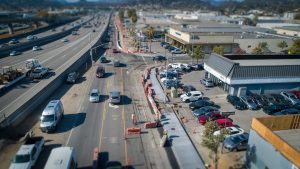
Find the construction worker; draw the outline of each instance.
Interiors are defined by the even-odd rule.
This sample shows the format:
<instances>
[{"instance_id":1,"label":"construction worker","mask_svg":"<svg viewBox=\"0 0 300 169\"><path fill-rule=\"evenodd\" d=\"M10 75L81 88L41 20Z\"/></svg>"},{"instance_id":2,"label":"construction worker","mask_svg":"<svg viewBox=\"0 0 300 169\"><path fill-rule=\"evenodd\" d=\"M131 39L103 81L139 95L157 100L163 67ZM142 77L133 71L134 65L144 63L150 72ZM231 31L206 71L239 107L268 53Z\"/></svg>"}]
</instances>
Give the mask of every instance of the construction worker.
<instances>
[{"instance_id":1,"label":"construction worker","mask_svg":"<svg viewBox=\"0 0 300 169\"><path fill-rule=\"evenodd\" d=\"M131 116L132 122L132 124L136 125L137 121L136 120L136 116L133 112Z\"/></svg>"}]
</instances>

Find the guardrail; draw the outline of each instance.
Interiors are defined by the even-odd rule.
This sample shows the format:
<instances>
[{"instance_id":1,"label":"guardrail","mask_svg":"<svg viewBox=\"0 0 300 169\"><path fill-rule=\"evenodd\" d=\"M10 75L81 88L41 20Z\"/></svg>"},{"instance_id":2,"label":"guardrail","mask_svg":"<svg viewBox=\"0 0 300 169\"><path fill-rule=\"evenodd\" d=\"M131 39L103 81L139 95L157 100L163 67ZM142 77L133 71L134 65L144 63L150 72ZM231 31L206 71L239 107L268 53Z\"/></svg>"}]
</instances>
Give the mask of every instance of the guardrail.
<instances>
[{"instance_id":1,"label":"guardrail","mask_svg":"<svg viewBox=\"0 0 300 169\"><path fill-rule=\"evenodd\" d=\"M17 125L33 111L40 105L52 94L53 94L62 83L64 83L66 77L68 73L76 70L84 64L91 61L90 59L90 55L89 51L91 46L87 45L73 57L69 61L65 63L56 70L57 75L49 78L42 81L37 85L32 88L24 93L19 97L12 103L2 110L0 112L0 128L5 128L5 127L13 125L13 126ZM98 37L91 42L92 46L97 46L101 43L103 36L107 33L107 29L111 15L110 13L109 16L104 27Z\"/></svg>"},{"instance_id":2,"label":"guardrail","mask_svg":"<svg viewBox=\"0 0 300 169\"><path fill-rule=\"evenodd\" d=\"M0 49L0 57L4 57L9 55L9 54L12 50L23 51L30 49L34 46L38 46L43 45L61 38L68 35L72 33L72 31L79 28L81 26L75 26L65 31L56 33L45 37L40 38L36 40L25 42L13 45L14 46L3 47L5 48ZM91 18L85 22L83 24L88 22L94 18L93 16L92 18Z\"/></svg>"}]
</instances>

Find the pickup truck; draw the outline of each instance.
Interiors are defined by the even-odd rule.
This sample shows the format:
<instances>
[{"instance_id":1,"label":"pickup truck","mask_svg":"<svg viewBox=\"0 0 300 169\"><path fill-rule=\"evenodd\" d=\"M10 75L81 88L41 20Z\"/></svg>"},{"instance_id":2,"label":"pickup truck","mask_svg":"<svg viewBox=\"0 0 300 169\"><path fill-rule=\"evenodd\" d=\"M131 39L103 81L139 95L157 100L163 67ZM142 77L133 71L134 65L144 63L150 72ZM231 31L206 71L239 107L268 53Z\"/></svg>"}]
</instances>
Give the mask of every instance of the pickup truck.
<instances>
[{"instance_id":1,"label":"pickup truck","mask_svg":"<svg viewBox=\"0 0 300 169\"><path fill-rule=\"evenodd\" d=\"M32 138L28 138L25 142L19 149L14 158L9 168L10 169L31 169L35 164L40 154L43 149L44 145L45 142L43 137L30 137Z\"/></svg>"},{"instance_id":2,"label":"pickup truck","mask_svg":"<svg viewBox=\"0 0 300 169\"><path fill-rule=\"evenodd\" d=\"M44 77L47 73L48 73L49 69L44 67L39 67L35 68L30 74L30 77L35 79Z\"/></svg>"}]
</instances>

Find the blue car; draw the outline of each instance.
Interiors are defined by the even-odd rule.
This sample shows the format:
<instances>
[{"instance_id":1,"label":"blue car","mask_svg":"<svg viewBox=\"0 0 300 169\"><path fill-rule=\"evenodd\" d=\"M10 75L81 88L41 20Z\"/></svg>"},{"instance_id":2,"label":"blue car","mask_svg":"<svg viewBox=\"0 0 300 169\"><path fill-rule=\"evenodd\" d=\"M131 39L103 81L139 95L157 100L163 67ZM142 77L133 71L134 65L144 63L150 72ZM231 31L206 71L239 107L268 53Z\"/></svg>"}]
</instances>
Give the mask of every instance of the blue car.
<instances>
[{"instance_id":1,"label":"blue car","mask_svg":"<svg viewBox=\"0 0 300 169\"><path fill-rule=\"evenodd\" d=\"M230 136L225 139L223 143L225 148L229 150L230 151L234 151L234 150L238 151L239 150L243 150L247 149L247 146L249 135L248 133L244 133L239 135L234 136Z\"/></svg>"},{"instance_id":2,"label":"blue car","mask_svg":"<svg viewBox=\"0 0 300 169\"><path fill-rule=\"evenodd\" d=\"M198 116L203 115L206 113L211 112L218 112L219 111L216 107L210 106L207 106L203 107L199 109L194 110L193 112L194 116Z\"/></svg>"}]
</instances>

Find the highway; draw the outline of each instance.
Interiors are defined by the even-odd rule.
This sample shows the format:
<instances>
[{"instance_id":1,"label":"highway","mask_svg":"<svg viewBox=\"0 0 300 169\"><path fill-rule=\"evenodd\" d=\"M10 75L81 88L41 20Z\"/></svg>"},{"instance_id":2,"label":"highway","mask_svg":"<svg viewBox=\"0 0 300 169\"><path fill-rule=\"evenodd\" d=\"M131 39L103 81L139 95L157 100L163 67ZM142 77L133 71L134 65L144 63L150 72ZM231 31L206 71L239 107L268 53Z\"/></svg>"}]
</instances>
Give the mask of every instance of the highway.
<instances>
[{"instance_id":1,"label":"highway","mask_svg":"<svg viewBox=\"0 0 300 169\"><path fill-rule=\"evenodd\" d=\"M55 28L55 31L50 30L38 33L39 34L31 34L37 36L39 38L45 37L59 32L63 30L67 30L73 27L72 25L75 24L75 25L82 22L80 21L82 20L84 22L90 19L92 17L90 16L84 16L74 21L64 25L59 26ZM20 43L28 42L29 40L25 37L23 38L18 39ZM13 44L8 44L11 45L13 46Z\"/></svg>"},{"instance_id":2,"label":"highway","mask_svg":"<svg viewBox=\"0 0 300 169\"><path fill-rule=\"evenodd\" d=\"M79 32L80 35L70 35L66 37L70 41L65 43L60 40L55 41L46 45L42 46L43 50L39 51L32 51L30 50L23 53L22 55L5 57L0 59L0 67L7 66L14 66L15 68L24 67L25 60L32 58L38 59L43 66L48 67L54 72L64 63L80 51L94 39L93 33L94 35L102 31L103 27L103 23L97 30L96 32L92 32L92 28L81 28ZM24 93L31 88L38 84L37 81L32 81L28 79L24 79L19 83L15 85L10 88L5 92L1 93L0 102L0 111L7 106L12 106L15 99L19 96Z\"/></svg>"},{"instance_id":3,"label":"highway","mask_svg":"<svg viewBox=\"0 0 300 169\"><path fill-rule=\"evenodd\" d=\"M44 136L46 141L45 148L36 165L35 169L43 168L52 149L56 147L65 146L73 146L76 151L76 156L79 169L86 169L92 167L92 156L94 147L98 147L100 151L99 156L99 168L104 168L108 164L122 165L123 167L140 169L151 168L156 169L165 168L163 169L175 168L172 163L172 155L167 148L160 148L160 136L158 129L143 129L144 122L153 120L153 115L150 110L146 99L143 92L143 88L140 84L140 76L147 64L152 63L149 59L145 59L142 57L134 56L122 53L113 54L109 51L108 60L118 59L122 63L121 67L113 67L112 63L103 64L107 75L103 78L96 78L95 73L97 62L88 69L83 68L78 71L83 73L77 83L73 85L64 84L44 103L38 108L32 112L31 116L25 119L22 124L10 130L19 134L32 131L34 136ZM60 99L64 106L65 114L64 118L60 123L57 130L53 133L42 133L39 129L39 118L46 104L53 99ZM0 169L8 167L10 162L8 159L12 158L20 144L12 144L4 148L0 154L0 159L2 162ZM116 105L111 105L108 100L108 95L111 90L119 90L121 93L121 103ZM89 93L93 88L98 88L101 96L99 103L89 103ZM140 127L143 133L139 135L129 135L125 137L124 130L129 127ZM134 126L131 121L131 113L135 113L138 118L138 125ZM115 42L115 36L110 39ZM5 156L2 152L6 152Z\"/></svg>"}]
</instances>

